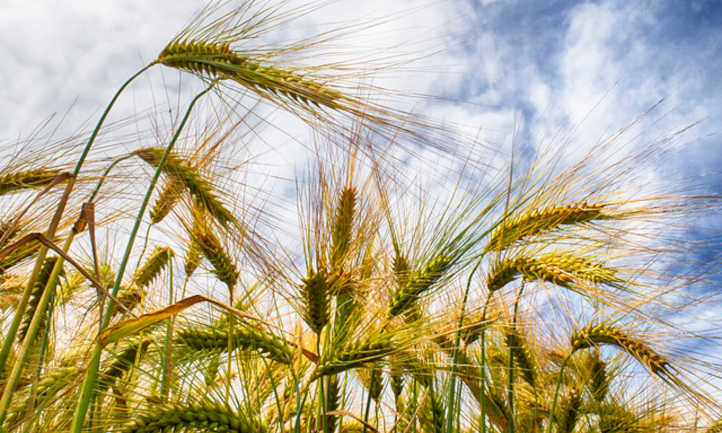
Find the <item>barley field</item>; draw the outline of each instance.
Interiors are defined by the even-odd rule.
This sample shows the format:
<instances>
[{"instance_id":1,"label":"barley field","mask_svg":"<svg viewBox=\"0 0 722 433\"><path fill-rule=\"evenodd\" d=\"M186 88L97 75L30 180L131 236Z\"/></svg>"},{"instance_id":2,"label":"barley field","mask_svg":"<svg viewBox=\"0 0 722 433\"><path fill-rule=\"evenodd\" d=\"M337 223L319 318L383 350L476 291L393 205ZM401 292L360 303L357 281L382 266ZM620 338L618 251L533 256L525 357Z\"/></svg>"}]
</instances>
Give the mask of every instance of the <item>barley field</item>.
<instances>
[{"instance_id":1,"label":"barley field","mask_svg":"<svg viewBox=\"0 0 722 433\"><path fill-rule=\"evenodd\" d=\"M298 34L294 23L318 12L325 1L292 8L284 1L251 0L210 2L155 51L158 55L119 82L103 113L77 127L39 112L33 130L0 148L0 391L0 432L472 433L623 433L722 432L722 383L719 227L698 226L722 211L722 198L693 176L660 183L648 173L694 132L695 123L662 129L667 109L660 101L650 105L582 149L573 145L574 127L554 134L534 149L519 140L506 147L481 139L483 126L439 119L417 107L435 97L380 86L388 75L434 53L415 53L399 58L380 53L368 59L338 54L344 36L376 25L366 20L314 34ZM152 106L127 110L139 82L154 97ZM174 83L147 89L146 77L160 71ZM658 135L641 134L640 127L656 127ZM112 117L117 101L125 114Z\"/></svg>"}]
</instances>

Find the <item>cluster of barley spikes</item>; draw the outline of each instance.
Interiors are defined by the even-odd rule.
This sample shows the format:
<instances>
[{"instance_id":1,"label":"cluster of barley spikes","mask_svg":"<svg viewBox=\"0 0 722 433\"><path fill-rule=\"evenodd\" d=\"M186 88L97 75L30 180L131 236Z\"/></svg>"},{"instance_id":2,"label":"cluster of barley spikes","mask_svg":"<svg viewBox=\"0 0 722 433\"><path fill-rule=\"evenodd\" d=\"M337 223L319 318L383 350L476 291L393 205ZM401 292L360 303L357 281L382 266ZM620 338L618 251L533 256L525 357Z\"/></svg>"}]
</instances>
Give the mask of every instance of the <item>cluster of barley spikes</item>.
<instances>
[{"instance_id":1,"label":"cluster of barley spikes","mask_svg":"<svg viewBox=\"0 0 722 433\"><path fill-rule=\"evenodd\" d=\"M315 59L313 38L278 48L259 45L265 32L282 32L292 15L253 0L235 8L224 2L207 8L118 91L92 133L38 148L24 142L12 158L3 156L0 172L0 332L0 432L147 432L334 433L721 432L719 335L700 335L682 327L690 311L715 311L714 298L694 298L715 280L694 265L696 244L683 243L684 224L698 214L719 212L719 196L639 194L635 176L650 149L612 162L601 149L565 170L551 160L535 163L527 173L499 166L497 175L481 176L496 169L470 156L459 162L448 150L467 155L464 139L414 115L391 109L345 90L362 88L320 66L294 65L293 58ZM205 86L178 116L168 137L128 146L104 118L132 80L158 64L198 77ZM251 115L264 104L273 104L312 125L321 138L309 158L311 167L295 181L299 203L291 204L270 194L241 147L262 133ZM394 164L414 160L413 166L435 168L433 189ZM298 209L298 230L289 230L289 209ZM201 109L208 100L219 100L211 117ZM50 153L67 155L63 163L49 164ZM258 100L243 116L240 101ZM435 157L429 165L413 149Z\"/></svg>"}]
</instances>

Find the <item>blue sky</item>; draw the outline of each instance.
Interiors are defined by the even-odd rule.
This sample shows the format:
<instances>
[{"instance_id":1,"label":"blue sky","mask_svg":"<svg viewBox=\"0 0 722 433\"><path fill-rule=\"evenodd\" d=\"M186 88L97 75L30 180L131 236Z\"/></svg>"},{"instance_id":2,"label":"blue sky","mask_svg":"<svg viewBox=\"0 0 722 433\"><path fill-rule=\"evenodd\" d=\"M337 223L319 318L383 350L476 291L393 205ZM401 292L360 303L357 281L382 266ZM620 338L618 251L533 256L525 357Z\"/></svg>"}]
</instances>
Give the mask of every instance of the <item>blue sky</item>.
<instances>
[{"instance_id":1,"label":"blue sky","mask_svg":"<svg viewBox=\"0 0 722 433\"><path fill-rule=\"evenodd\" d=\"M418 59L397 72L385 71L373 83L438 97L414 101L413 109L479 134L481 142L505 155L514 144L527 158L564 143L566 159L572 160L597 146L600 139L623 127L661 99L665 100L624 139L614 144L619 156L666 137L695 122L700 123L669 143L666 157L646 166L638 177L665 189L677 187L679 178L697 186L696 191L722 194L722 1L546 1L442 0L438 1L338 0L306 16L288 30L268 37L278 40L360 20L378 24L378 17L393 16L388 22L356 32L336 44L347 52L379 58L396 51ZM34 126L53 113L69 116L61 129L70 131L98 115L121 82L156 55L193 15L199 2L192 0L157 0L97 1L5 0L0 8L0 134L0 144L30 134ZM164 99L163 84L179 79L171 70L158 70L134 85L114 114L117 119L153 105L152 95ZM288 179L304 161L301 148L290 143L281 156L286 165L273 168ZM722 226L720 215L708 215L688 231L690 239L702 237ZM719 261L719 247L705 250L699 261ZM300 125L289 123L280 128L295 131Z\"/></svg>"}]
</instances>

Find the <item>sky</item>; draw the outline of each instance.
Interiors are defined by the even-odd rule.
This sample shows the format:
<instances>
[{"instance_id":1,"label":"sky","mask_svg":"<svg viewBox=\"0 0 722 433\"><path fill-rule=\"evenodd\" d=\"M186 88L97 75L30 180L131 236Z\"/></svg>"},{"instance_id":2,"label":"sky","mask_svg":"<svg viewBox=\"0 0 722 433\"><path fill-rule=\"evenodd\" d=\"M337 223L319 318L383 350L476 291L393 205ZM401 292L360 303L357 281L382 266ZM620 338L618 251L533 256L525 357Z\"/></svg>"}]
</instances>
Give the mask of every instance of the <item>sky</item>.
<instances>
[{"instance_id":1,"label":"sky","mask_svg":"<svg viewBox=\"0 0 722 433\"><path fill-rule=\"evenodd\" d=\"M722 2L716 0L618 1L564 1L440 0L436 1L332 0L293 23L267 35L268 40L285 42L340 25L352 31L334 43L331 57L383 60L400 54L408 63L380 72L372 84L433 97L410 100L412 110L476 135L492 155L508 155L513 148L526 159L564 145L563 157L571 161L600 145L601 139L641 118L624 138L612 143L613 151L620 156L653 142L665 142L666 156L644 167L637 178L672 190L680 179L695 186L695 192L722 193L722 40ZM54 1L48 0L3 0L0 13L0 145L8 146L51 116L64 117L59 130L69 132L97 117L120 84L140 67L156 57L169 40L188 23L200 4L195 0ZM119 118L140 112L164 99L176 81L192 82L167 69L153 71L133 85L113 115ZM273 159L282 161L269 170L290 180L305 163L304 149L287 136L309 136L300 126L280 116L286 139L280 136ZM720 215L707 215L686 233L690 240L703 238L722 224ZM720 248L712 247L700 253L699 262L719 261ZM694 124L680 136L674 133ZM279 193L294 194L281 186ZM289 7L305 3L291 1Z\"/></svg>"}]
</instances>

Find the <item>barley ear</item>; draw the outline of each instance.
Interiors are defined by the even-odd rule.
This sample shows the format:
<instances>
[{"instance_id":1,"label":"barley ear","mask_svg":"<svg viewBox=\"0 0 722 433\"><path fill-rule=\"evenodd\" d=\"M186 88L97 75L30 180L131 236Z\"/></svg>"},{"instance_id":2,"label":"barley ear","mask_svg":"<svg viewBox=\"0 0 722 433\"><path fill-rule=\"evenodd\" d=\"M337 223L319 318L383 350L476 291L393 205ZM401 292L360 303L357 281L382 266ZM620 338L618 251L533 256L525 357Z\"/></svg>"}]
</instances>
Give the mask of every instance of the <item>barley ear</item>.
<instances>
[{"instance_id":1,"label":"barley ear","mask_svg":"<svg viewBox=\"0 0 722 433\"><path fill-rule=\"evenodd\" d=\"M57 170L39 169L32 169L34 170L21 171L7 174L0 176L0 196L26 189L43 187L49 185L61 172Z\"/></svg>"},{"instance_id":2,"label":"barley ear","mask_svg":"<svg viewBox=\"0 0 722 433\"><path fill-rule=\"evenodd\" d=\"M331 245L332 263L337 268L343 261L348 251L351 244L355 209L356 195L356 190L352 187L346 187L343 191L340 197L333 223L332 230L332 241Z\"/></svg>"},{"instance_id":3,"label":"barley ear","mask_svg":"<svg viewBox=\"0 0 722 433\"><path fill-rule=\"evenodd\" d=\"M591 323L573 333L571 337L572 350L574 351L604 344L618 347L634 358L652 373L667 383L676 387L680 390L689 392L690 388L677 376L676 371L670 363L644 341L631 335L624 330L605 322Z\"/></svg>"},{"instance_id":4,"label":"barley ear","mask_svg":"<svg viewBox=\"0 0 722 433\"><path fill-rule=\"evenodd\" d=\"M211 183L200 173L177 154L171 153L167 157L163 170L175 182L182 185L186 188L198 207L208 212L216 221L223 226L236 222L235 218L217 196ZM133 154L139 157L154 168L157 168L165 151L164 148L149 147L137 150Z\"/></svg>"},{"instance_id":5,"label":"barley ear","mask_svg":"<svg viewBox=\"0 0 722 433\"><path fill-rule=\"evenodd\" d=\"M597 204L584 203L574 203L564 206L530 210L519 215L509 215L493 230L485 250L503 250L524 239L552 231L564 225L573 225L586 223L596 220L613 218L612 215L604 212L606 205L601 203Z\"/></svg>"},{"instance_id":6,"label":"barley ear","mask_svg":"<svg viewBox=\"0 0 722 433\"><path fill-rule=\"evenodd\" d=\"M135 417L132 423L118 430L123 433L145 433L169 431L211 431L219 433L261 433L266 431L259 421L241 412L234 411L227 407L210 403L178 403L166 405L150 407L141 415Z\"/></svg>"},{"instance_id":7,"label":"barley ear","mask_svg":"<svg viewBox=\"0 0 722 433\"><path fill-rule=\"evenodd\" d=\"M308 326L318 335L329 321L330 309L329 311L330 293L329 282L325 271L317 271L309 270L308 275L300 286L303 303L303 317Z\"/></svg>"},{"instance_id":8,"label":"barley ear","mask_svg":"<svg viewBox=\"0 0 722 433\"><path fill-rule=\"evenodd\" d=\"M138 286L144 288L148 287L160 274L165 267L170 263L170 259L174 256L174 253L170 247L156 247L148 258L143 266L137 270L133 279L134 283Z\"/></svg>"},{"instance_id":9,"label":"barley ear","mask_svg":"<svg viewBox=\"0 0 722 433\"><path fill-rule=\"evenodd\" d=\"M192 242L196 243L203 256L210 262L213 267L213 272L220 281L225 283L231 293L232 293L238 279L239 273L234 262L224 249L219 239L213 231L211 227L204 225L200 217L195 217L191 231L191 236Z\"/></svg>"},{"instance_id":10,"label":"barley ear","mask_svg":"<svg viewBox=\"0 0 722 433\"><path fill-rule=\"evenodd\" d=\"M416 304L417 299L441 279L452 263L451 257L442 254L439 254L420 271L410 276L406 285L399 288L394 295L389 306L389 311L391 316L396 316L407 311Z\"/></svg>"},{"instance_id":11,"label":"barley ear","mask_svg":"<svg viewBox=\"0 0 722 433\"><path fill-rule=\"evenodd\" d=\"M151 223L154 224L160 223L171 211L180 198L183 186L182 182L175 177L170 176L166 180L165 185L158 196L154 205L150 211Z\"/></svg>"}]
</instances>

